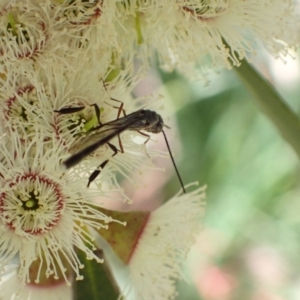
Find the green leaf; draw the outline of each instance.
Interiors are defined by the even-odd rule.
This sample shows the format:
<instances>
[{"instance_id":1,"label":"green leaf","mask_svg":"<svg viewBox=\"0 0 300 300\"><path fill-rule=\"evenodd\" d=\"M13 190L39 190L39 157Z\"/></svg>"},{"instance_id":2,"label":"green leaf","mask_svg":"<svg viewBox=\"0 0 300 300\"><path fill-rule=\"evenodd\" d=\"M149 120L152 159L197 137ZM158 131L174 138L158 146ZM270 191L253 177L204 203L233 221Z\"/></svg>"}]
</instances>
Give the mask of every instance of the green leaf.
<instances>
[{"instance_id":1,"label":"green leaf","mask_svg":"<svg viewBox=\"0 0 300 300\"><path fill-rule=\"evenodd\" d=\"M298 117L281 97L274 87L257 72L247 61L243 60L241 66L234 69L243 83L253 95L253 99L256 103L263 113L265 113L277 128L283 137L293 148L300 158L300 122Z\"/></svg>"},{"instance_id":2,"label":"green leaf","mask_svg":"<svg viewBox=\"0 0 300 300\"><path fill-rule=\"evenodd\" d=\"M84 277L84 279L79 281L75 281L73 284L74 295L74 299L78 300L95 299L116 300L119 295L116 285L108 269L106 269L106 265L97 263L95 260L86 260L84 253L80 252L78 255L80 260L84 262L84 267L81 271L81 273ZM100 250L100 255L102 255Z\"/></svg>"}]
</instances>

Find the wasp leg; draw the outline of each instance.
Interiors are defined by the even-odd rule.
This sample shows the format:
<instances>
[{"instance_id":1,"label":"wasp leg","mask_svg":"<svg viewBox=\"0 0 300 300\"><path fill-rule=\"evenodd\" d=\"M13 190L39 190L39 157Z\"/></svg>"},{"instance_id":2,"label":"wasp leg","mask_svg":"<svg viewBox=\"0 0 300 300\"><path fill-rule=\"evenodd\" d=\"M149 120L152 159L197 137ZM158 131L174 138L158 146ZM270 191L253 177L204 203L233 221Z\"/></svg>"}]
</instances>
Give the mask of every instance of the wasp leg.
<instances>
[{"instance_id":1,"label":"wasp leg","mask_svg":"<svg viewBox=\"0 0 300 300\"><path fill-rule=\"evenodd\" d=\"M63 108L59 110L55 110L53 111L62 114L70 114L75 113L81 111L86 107L84 106L79 106L77 107L69 107ZM93 104L89 105L94 107L94 108L97 119L99 125L102 126L102 122L100 120L100 110L99 106L95 103Z\"/></svg>"},{"instance_id":2,"label":"wasp leg","mask_svg":"<svg viewBox=\"0 0 300 300\"><path fill-rule=\"evenodd\" d=\"M99 106L95 103L90 105L91 106L93 106L95 110L96 115L98 123L98 124L102 126L102 122L100 120L100 110Z\"/></svg>"},{"instance_id":3,"label":"wasp leg","mask_svg":"<svg viewBox=\"0 0 300 300\"><path fill-rule=\"evenodd\" d=\"M92 172L92 173L89 177L87 187L89 187L91 183L92 182L96 179L101 172L101 169L103 169L109 161L109 159L106 160L98 166L96 170ZM107 143L111 150L114 152L112 156L110 157L113 157L118 154L118 152L124 153L123 146L119 137L119 141L120 149L122 150L117 149L117 147L110 143Z\"/></svg>"},{"instance_id":4,"label":"wasp leg","mask_svg":"<svg viewBox=\"0 0 300 300\"><path fill-rule=\"evenodd\" d=\"M149 135L138 130L137 131L138 133L148 138L146 140L144 143L145 146L146 144L149 140L150 139L150 135ZM148 157L150 158L149 153L148 155L147 150L145 147L145 151Z\"/></svg>"},{"instance_id":5,"label":"wasp leg","mask_svg":"<svg viewBox=\"0 0 300 300\"><path fill-rule=\"evenodd\" d=\"M111 106L116 109L118 109L117 118L115 119L119 119L122 112L125 117L126 115L126 113L124 108L122 107L124 107L124 103L120 100L110 97L111 102L112 101L115 101L121 103L121 105L119 107L117 106L112 105L106 102L105 103Z\"/></svg>"},{"instance_id":6,"label":"wasp leg","mask_svg":"<svg viewBox=\"0 0 300 300\"><path fill-rule=\"evenodd\" d=\"M80 106L78 107L69 107L63 108L59 110L55 110L53 111L61 114L70 114L75 113L81 111L86 107L84 106Z\"/></svg>"},{"instance_id":7,"label":"wasp leg","mask_svg":"<svg viewBox=\"0 0 300 300\"><path fill-rule=\"evenodd\" d=\"M109 103L105 103L113 107L114 108L118 109L117 119L119 119L122 112L123 112L124 116L126 116L125 110L123 109L124 103L120 100L113 98L109 96L110 97L110 101L111 100L122 104L119 107L117 106L110 105ZM106 85L103 79L101 78L105 91L109 94L107 89L106 86Z\"/></svg>"},{"instance_id":8,"label":"wasp leg","mask_svg":"<svg viewBox=\"0 0 300 300\"><path fill-rule=\"evenodd\" d=\"M149 141L150 137L151 136L147 134L138 130L137 131L138 133L148 138L146 140L144 143L145 144Z\"/></svg>"},{"instance_id":9,"label":"wasp leg","mask_svg":"<svg viewBox=\"0 0 300 300\"><path fill-rule=\"evenodd\" d=\"M105 102L106 104L111 106L116 109L118 109L117 118L116 117L117 121L119 119L122 112L123 112L123 115L126 116L126 113L123 107L124 105L125 104L121 101L114 98L110 97L110 100L119 102L120 103L122 104L119 107L117 106L112 105L106 102Z\"/></svg>"}]
</instances>

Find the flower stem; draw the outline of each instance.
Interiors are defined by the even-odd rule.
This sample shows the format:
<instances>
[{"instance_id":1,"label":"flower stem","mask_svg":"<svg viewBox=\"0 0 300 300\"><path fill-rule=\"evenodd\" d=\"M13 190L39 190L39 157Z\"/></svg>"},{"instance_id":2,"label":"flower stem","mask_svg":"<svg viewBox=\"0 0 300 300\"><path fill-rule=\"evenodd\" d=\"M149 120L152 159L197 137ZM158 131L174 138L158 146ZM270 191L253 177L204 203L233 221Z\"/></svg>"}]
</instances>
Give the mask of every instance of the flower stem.
<instances>
[{"instance_id":1,"label":"flower stem","mask_svg":"<svg viewBox=\"0 0 300 300\"><path fill-rule=\"evenodd\" d=\"M12 14L10 12L8 15L8 23L12 30L12 34L15 36L17 36L17 29L15 20Z\"/></svg>"},{"instance_id":2,"label":"flower stem","mask_svg":"<svg viewBox=\"0 0 300 300\"><path fill-rule=\"evenodd\" d=\"M135 23L137 35L137 44L140 45L143 43L143 37L142 33L141 24L140 14L137 10L135 17Z\"/></svg>"},{"instance_id":3,"label":"flower stem","mask_svg":"<svg viewBox=\"0 0 300 300\"><path fill-rule=\"evenodd\" d=\"M256 103L263 113L265 113L277 128L283 137L295 150L300 159L300 120L296 114L287 104L271 84L266 80L244 59L239 67L234 68L237 74L243 83L254 96L253 99Z\"/></svg>"}]
</instances>

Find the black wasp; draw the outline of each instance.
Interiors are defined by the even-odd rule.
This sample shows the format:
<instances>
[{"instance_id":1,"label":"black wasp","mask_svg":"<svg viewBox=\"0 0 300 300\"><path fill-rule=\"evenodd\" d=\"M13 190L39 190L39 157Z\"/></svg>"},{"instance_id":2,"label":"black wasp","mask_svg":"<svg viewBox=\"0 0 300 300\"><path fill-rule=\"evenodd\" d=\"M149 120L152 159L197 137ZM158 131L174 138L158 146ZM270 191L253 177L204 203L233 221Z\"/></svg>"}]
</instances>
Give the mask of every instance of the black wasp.
<instances>
[{"instance_id":1,"label":"black wasp","mask_svg":"<svg viewBox=\"0 0 300 300\"><path fill-rule=\"evenodd\" d=\"M142 109L119 118L123 105L120 106L117 119L106 123L102 124L100 120L100 108L95 104L93 104L95 110L99 125L90 130L83 138L79 139L72 148L80 149L63 163L67 169L72 167L80 162L80 161L100 147L107 144L113 152L112 158L119 152L124 153L124 151L121 140L119 135L126 130L134 130L147 137L147 139L144 143L146 144L150 138L150 136L140 131L142 130L151 133L158 133L162 132L164 136L169 153L184 193L186 192L170 149L164 130L163 131L164 123L162 117L154 111ZM109 160L105 160L89 177L87 187L101 173L100 169L103 169ZM61 114L68 114L78 112L84 109L84 106L77 107L63 108L59 110L54 111ZM119 150L109 141L115 137L118 137L120 149ZM125 114L124 109L123 112Z\"/></svg>"}]
</instances>

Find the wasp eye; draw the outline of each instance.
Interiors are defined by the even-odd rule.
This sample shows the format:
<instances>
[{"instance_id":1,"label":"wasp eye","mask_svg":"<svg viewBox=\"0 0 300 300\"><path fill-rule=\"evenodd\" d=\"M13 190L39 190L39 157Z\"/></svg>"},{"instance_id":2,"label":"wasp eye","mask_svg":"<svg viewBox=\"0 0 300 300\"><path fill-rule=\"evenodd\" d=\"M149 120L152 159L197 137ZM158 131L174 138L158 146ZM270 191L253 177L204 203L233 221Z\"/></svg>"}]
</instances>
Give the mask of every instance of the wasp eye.
<instances>
[{"instance_id":1,"label":"wasp eye","mask_svg":"<svg viewBox=\"0 0 300 300\"><path fill-rule=\"evenodd\" d=\"M145 110L140 110L139 115L140 117L145 115Z\"/></svg>"}]
</instances>

